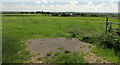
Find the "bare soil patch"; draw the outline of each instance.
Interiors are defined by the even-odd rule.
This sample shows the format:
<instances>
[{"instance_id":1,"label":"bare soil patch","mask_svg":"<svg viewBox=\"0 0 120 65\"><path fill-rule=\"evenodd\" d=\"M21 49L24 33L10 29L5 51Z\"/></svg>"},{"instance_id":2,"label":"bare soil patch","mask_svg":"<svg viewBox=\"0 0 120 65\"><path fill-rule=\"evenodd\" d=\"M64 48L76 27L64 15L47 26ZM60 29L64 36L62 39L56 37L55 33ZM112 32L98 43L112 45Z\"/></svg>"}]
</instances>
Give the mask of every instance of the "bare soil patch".
<instances>
[{"instance_id":1,"label":"bare soil patch","mask_svg":"<svg viewBox=\"0 0 120 65\"><path fill-rule=\"evenodd\" d=\"M26 44L28 46L27 50L31 50L30 51L31 54L35 54L35 56L31 58L31 61L34 61L36 63L43 63L40 61L41 62L36 61L39 57L43 57L47 55L46 54L49 52L52 52L54 54L58 52L64 52L65 50L69 50L71 53L76 52L80 52L81 54L81 52L87 55L83 57L86 58L84 59L90 63L101 63L105 62L106 63L111 63L107 61L100 57L98 57L94 54L90 52L93 47L96 47L94 45L87 43L85 43L77 39L73 38L70 40L65 39L67 38L63 38L59 37L61 38L48 38L36 39L32 39L27 41ZM99 62L97 62L98 59L102 60Z\"/></svg>"}]
</instances>

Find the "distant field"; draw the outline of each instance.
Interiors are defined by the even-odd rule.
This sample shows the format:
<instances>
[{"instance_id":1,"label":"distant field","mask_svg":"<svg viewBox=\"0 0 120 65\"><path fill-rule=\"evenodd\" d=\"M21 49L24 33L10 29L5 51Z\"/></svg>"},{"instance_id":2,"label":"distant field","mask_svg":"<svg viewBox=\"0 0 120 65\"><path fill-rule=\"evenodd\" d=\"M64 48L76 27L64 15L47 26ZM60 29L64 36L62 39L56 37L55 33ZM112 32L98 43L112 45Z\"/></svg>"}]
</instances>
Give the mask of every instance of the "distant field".
<instances>
[{"instance_id":1,"label":"distant field","mask_svg":"<svg viewBox=\"0 0 120 65\"><path fill-rule=\"evenodd\" d=\"M45 15L43 14L1 14L4 15L16 15L14 16L21 15Z\"/></svg>"},{"instance_id":2,"label":"distant field","mask_svg":"<svg viewBox=\"0 0 120 65\"><path fill-rule=\"evenodd\" d=\"M104 32L105 32L105 25L106 18L100 17L59 17L47 16L43 16L40 14L36 14L42 16L4 16L7 15L14 15L12 14L3 14L2 22L2 26L3 44L3 62L22 62L27 59L30 58L29 54L30 53L24 50L22 50L26 47L23 43L28 39L35 38L48 38L65 37L69 37L70 33L68 32L73 31L79 33L78 39L80 39L80 40L84 37L96 37L100 34ZM115 19L110 19L110 21L115 22L119 22ZM19 53L23 55L19 56L18 55L20 54L16 54L20 51L23 51ZM23 14L26 15L34 15L32 14ZM16 15L20 15L18 14L13 14Z\"/></svg>"},{"instance_id":3,"label":"distant field","mask_svg":"<svg viewBox=\"0 0 120 65\"><path fill-rule=\"evenodd\" d=\"M82 34L80 35L92 36L96 34L98 34L105 31L105 18L93 17L60 17L44 16L33 16L35 17L30 16L24 17L20 16L22 17L18 16L15 17L11 16L3 16L3 33L4 31L6 35L6 33L7 33L11 34L12 32L15 36L16 33L17 35L16 37L20 37L23 39L27 39L30 38L35 35L42 35L56 37L66 36L71 29L74 29L80 32ZM25 35L23 36L21 37L21 35ZM4 28L7 28L7 30L5 29ZM7 31L10 30L9 32ZM22 33L20 34L17 33Z\"/></svg>"}]
</instances>

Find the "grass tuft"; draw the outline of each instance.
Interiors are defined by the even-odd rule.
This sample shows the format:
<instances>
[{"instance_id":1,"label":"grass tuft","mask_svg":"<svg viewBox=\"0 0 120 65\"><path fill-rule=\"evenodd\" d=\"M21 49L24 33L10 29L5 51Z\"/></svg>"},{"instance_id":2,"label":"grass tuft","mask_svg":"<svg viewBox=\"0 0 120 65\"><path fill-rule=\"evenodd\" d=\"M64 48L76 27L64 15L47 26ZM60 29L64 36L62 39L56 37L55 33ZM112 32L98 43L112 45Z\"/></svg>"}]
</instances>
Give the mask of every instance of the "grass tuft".
<instances>
[{"instance_id":1,"label":"grass tuft","mask_svg":"<svg viewBox=\"0 0 120 65\"><path fill-rule=\"evenodd\" d=\"M52 56L52 52L49 52L45 55L48 56Z\"/></svg>"},{"instance_id":2,"label":"grass tuft","mask_svg":"<svg viewBox=\"0 0 120 65\"><path fill-rule=\"evenodd\" d=\"M113 49L104 49L100 47L95 47L93 48L92 48L91 52L95 53L95 55L96 53L98 57L99 56L105 59L114 63L118 62L118 56L115 56L115 53Z\"/></svg>"},{"instance_id":3,"label":"grass tuft","mask_svg":"<svg viewBox=\"0 0 120 65\"><path fill-rule=\"evenodd\" d=\"M58 47L57 49L62 51L64 48L65 47Z\"/></svg>"},{"instance_id":4,"label":"grass tuft","mask_svg":"<svg viewBox=\"0 0 120 65\"><path fill-rule=\"evenodd\" d=\"M43 58L38 58L37 60L41 61Z\"/></svg>"},{"instance_id":5,"label":"grass tuft","mask_svg":"<svg viewBox=\"0 0 120 65\"><path fill-rule=\"evenodd\" d=\"M64 53L72 53L68 50L65 50Z\"/></svg>"}]
</instances>

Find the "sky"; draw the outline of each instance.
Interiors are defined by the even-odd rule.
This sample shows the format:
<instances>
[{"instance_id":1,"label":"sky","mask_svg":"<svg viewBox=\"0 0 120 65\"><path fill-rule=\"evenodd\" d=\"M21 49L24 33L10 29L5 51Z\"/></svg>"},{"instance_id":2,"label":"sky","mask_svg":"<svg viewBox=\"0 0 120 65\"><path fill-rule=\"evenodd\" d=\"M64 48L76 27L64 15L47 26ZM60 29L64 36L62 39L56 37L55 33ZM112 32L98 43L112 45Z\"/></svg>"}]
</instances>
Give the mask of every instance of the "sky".
<instances>
[{"instance_id":1,"label":"sky","mask_svg":"<svg viewBox=\"0 0 120 65\"><path fill-rule=\"evenodd\" d=\"M119 0L2 0L1 3L2 3L2 7L0 5L0 9L1 7L3 12L4 11L40 11L55 12L118 12L118 4Z\"/></svg>"}]
</instances>

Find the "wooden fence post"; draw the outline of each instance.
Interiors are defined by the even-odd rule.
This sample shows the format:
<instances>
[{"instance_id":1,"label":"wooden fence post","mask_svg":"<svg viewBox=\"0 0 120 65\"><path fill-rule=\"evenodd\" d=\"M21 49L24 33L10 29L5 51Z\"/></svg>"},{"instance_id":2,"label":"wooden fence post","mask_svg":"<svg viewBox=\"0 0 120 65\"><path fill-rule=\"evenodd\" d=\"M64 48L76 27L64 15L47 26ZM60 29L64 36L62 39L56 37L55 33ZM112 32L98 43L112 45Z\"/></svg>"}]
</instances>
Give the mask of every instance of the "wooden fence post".
<instances>
[{"instance_id":1,"label":"wooden fence post","mask_svg":"<svg viewBox=\"0 0 120 65\"><path fill-rule=\"evenodd\" d=\"M108 21L108 17L106 17L106 31L107 33Z\"/></svg>"}]
</instances>

